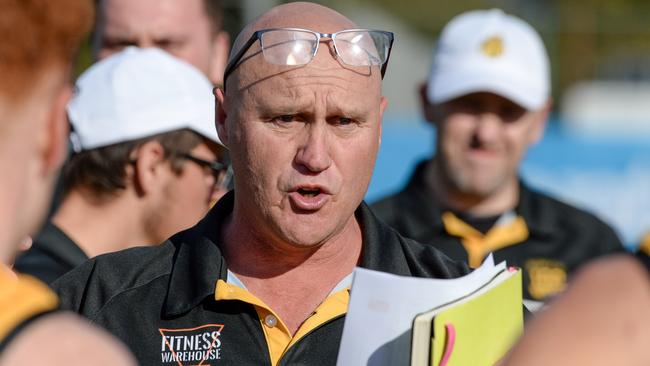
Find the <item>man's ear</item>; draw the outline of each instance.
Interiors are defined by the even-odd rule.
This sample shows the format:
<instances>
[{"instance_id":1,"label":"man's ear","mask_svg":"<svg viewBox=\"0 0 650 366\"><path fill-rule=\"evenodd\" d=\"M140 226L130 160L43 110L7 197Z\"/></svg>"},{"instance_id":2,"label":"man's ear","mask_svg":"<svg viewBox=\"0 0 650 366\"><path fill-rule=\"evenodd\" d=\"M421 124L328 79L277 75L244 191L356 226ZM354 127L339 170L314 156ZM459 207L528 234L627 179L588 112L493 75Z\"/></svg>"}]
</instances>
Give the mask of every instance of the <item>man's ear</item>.
<instances>
[{"instance_id":1,"label":"man's ear","mask_svg":"<svg viewBox=\"0 0 650 366\"><path fill-rule=\"evenodd\" d=\"M535 112L533 124L531 134L530 141L530 145L538 143L543 137L546 126L552 107L553 103L550 97L543 107L539 110Z\"/></svg>"},{"instance_id":2,"label":"man's ear","mask_svg":"<svg viewBox=\"0 0 650 366\"><path fill-rule=\"evenodd\" d=\"M72 87L68 85L60 87L53 98L49 108L45 127L42 132L41 145L41 149L44 165L44 174L47 175L57 174L67 156L69 147L68 143L69 129L69 125L66 114L66 107L72 96Z\"/></svg>"},{"instance_id":3,"label":"man's ear","mask_svg":"<svg viewBox=\"0 0 650 366\"><path fill-rule=\"evenodd\" d=\"M158 140L150 140L139 146L132 156L133 163L133 185L139 195L144 195L149 194L155 190L165 179L170 172L165 159L165 152L163 147Z\"/></svg>"},{"instance_id":4,"label":"man's ear","mask_svg":"<svg viewBox=\"0 0 650 366\"><path fill-rule=\"evenodd\" d=\"M383 117L386 107L387 109L388 103L388 99L382 95L380 103L380 108L379 129L379 146L381 146L382 132L383 132L382 128L383 124Z\"/></svg>"},{"instance_id":5,"label":"man's ear","mask_svg":"<svg viewBox=\"0 0 650 366\"><path fill-rule=\"evenodd\" d=\"M223 88L215 87L213 92L215 96L215 123L218 135L222 143L227 147L229 146L229 140L228 131L226 123L227 115L225 107L225 98Z\"/></svg>"},{"instance_id":6,"label":"man's ear","mask_svg":"<svg viewBox=\"0 0 650 366\"><path fill-rule=\"evenodd\" d=\"M230 37L228 33L224 31L219 31L214 37L212 41L212 51L208 77L216 85L222 85L225 68L227 64L230 47Z\"/></svg>"}]
</instances>

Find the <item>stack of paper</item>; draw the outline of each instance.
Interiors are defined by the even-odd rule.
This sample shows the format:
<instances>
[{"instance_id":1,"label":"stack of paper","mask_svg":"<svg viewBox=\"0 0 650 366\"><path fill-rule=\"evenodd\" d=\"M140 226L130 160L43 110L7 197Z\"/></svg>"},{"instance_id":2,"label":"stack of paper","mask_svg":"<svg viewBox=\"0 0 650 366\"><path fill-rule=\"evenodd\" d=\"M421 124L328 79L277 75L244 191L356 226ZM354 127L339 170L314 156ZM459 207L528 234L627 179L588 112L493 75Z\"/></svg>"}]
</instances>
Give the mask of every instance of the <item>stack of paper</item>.
<instances>
[{"instance_id":1,"label":"stack of paper","mask_svg":"<svg viewBox=\"0 0 650 366\"><path fill-rule=\"evenodd\" d=\"M441 310L449 310L451 303L462 304L485 292L489 292L493 286L487 286L503 273L502 277L512 277L513 273L507 275L505 262L495 266L491 256L486 259L483 265L464 277L449 280L405 277L359 268L355 269L349 309L346 318L337 364L341 366L360 365L380 366L407 365L411 362L412 337L412 327L415 317L424 313L429 313L429 328L435 327L434 332L438 332L440 340L444 346L446 340L445 329L438 330L438 326L430 321ZM512 342L523 323L521 296L521 278L519 273L519 280L507 290L507 296L503 294L491 296L499 299L506 298L503 306L509 306L507 313L514 312L509 332L514 334L504 342ZM441 359L440 350L434 350L435 344L426 342L424 348L430 356L437 351L438 363ZM468 317L468 322L479 328L481 320ZM433 334L420 338L420 346L423 339L434 340ZM458 352L463 349L459 343L454 357L458 358ZM467 322L457 323L462 329ZM486 321L484 329L492 327ZM449 316L458 317L452 311Z\"/></svg>"}]
</instances>

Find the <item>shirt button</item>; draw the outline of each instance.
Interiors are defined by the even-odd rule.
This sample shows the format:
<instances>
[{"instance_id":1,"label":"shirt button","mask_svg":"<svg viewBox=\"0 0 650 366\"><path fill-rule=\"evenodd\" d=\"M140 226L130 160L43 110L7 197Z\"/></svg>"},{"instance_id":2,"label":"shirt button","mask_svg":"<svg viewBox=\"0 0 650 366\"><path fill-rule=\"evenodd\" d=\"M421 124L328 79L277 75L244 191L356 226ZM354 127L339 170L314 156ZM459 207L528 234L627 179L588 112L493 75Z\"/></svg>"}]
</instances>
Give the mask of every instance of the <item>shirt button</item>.
<instances>
[{"instance_id":1,"label":"shirt button","mask_svg":"<svg viewBox=\"0 0 650 366\"><path fill-rule=\"evenodd\" d=\"M264 321L265 325L271 328L275 327L277 324L277 319L274 315L270 314L269 314L265 317Z\"/></svg>"}]
</instances>

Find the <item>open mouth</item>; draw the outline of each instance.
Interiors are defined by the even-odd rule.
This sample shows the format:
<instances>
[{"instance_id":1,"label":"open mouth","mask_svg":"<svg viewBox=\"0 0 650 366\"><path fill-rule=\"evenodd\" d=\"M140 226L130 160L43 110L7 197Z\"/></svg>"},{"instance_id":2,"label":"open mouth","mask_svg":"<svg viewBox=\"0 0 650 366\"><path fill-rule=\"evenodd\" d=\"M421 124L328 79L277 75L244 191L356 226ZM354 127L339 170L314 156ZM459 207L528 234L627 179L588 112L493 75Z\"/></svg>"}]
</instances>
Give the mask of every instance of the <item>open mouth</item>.
<instances>
[{"instance_id":1,"label":"open mouth","mask_svg":"<svg viewBox=\"0 0 650 366\"><path fill-rule=\"evenodd\" d=\"M322 193L321 189L317 188L300 188L296 191L301 195L307 197L315 197Z\"/></svg>"},{"instance_id":2,"label":"open mouth","mask_svg":"<svg viewBox=\"0 0 650 366\"><path fill-rule=\"evenodd\" d=\"M294 208L300 211L316 211L322 208L329 201L330 193L324 188L316 186L301 186L295 188L288 194Z\"/></svg>"}]
</instances>

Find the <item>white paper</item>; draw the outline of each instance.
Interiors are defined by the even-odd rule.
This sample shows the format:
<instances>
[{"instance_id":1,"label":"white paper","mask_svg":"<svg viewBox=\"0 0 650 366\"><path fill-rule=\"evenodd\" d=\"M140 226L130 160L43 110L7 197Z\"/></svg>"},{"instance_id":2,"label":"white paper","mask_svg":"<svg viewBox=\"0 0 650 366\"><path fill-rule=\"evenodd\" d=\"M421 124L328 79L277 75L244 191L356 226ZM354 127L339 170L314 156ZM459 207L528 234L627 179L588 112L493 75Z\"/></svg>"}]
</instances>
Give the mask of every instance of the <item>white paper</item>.
<instances>
[{"instance_id":1,"label":"white paper","mask_svg":"<svg viewBox=\"0 0 650 366\"><path fill-rule=\"evenodd\" d=\"M355 268L349 308L345 321L337 363L338 366L355 366L359 365L382 366L409 365L411 329L413 318L418 314L447 303L476 290L488 282L506 266L505 261L495 266L491 254L481 266L466 276L454 279L436 279L399 276L361 268Z\"/></svg>"}]
</instances>

